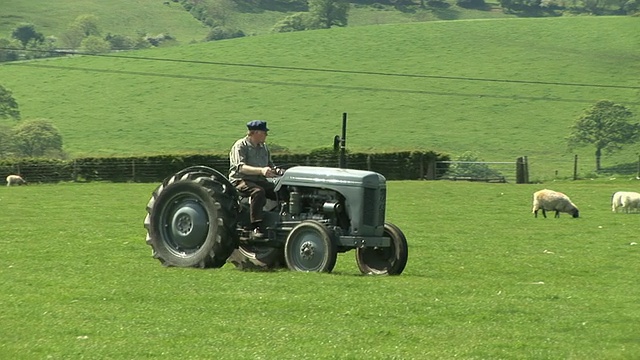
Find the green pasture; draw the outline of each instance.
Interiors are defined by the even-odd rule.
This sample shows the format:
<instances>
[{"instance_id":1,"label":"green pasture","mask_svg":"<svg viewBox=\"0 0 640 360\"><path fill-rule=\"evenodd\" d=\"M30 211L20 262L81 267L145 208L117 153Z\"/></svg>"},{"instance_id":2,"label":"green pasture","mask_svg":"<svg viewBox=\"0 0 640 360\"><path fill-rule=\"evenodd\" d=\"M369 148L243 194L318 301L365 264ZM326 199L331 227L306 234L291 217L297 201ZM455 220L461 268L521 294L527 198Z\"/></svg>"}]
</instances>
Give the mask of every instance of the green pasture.
<instances>
[{"instance_id":1,"label":"green pasture","mask_svg":"<svg viewBox=\"0 0 640 360\"><path fill-rule=\"evenodd\" d=\"M31 0L27 1L3 1L0 16L0 38L9 38L12 31L21 23L33 23L38 31L47 36L61 37L71 23L80 15L92 14L98 17L98 24L104 35L108 33L132 36L140 32L151 34L169 33L174 36L179 43L199 42L204 40L209 30L183 8L181 4L170 1L169 5L165 5L163 0L138 0L134 1L118 0L103 1L89 0ZM495 3L488 2L489 7L486 11L460 8L452 1L449 7L405 12L395 10L391 5L380 8L352 4L349 14L349 26L360 26L440 20L453 20L477 18L506 18L515 16L504 13ZM237 11L227 13L224 20L225 26L241 30L248 36L268 34L276 23L292 13L265 10L245 12Z\"/></svg>"},{"instance_id":2,"label":"green pasture","mask_svg":"<svg viewBox=\"0 0 640 360\"><path fill-rule=\"evenodd\" d=\"M613 214L609 205L613 191L637 188L635 181L601 180L556 183L540 185L486 184L459 182L388 182L387 220L399 226L408 238L409 260L404 274L394 277L360 276L353 251L340 255L333 274L289 272L241 272L228 264L220 269L165 268L152 258L143 227L145 206L156 184L121 184L93 183L0 187L0 288L0 359L139 359L143 358L224 359L634 359L640 358L640 292L638 214ZM567 193L581 210L581 217L535 218L531 213L531 194L544 186Z\"/></svg>"},{"instance_id":3,"label":"green pasture","mask_svg":"<svg viewBox=\"0 0 640 360\"><path fill-rule=\"evenodd\" d=\"M138 0L134 1L120 0L99 1L95 0L31 0L27 1L3 1L0 16L0 38L10 38L12 30L22 23L31 23L35 25L36 30L46 36L53 36L60 38L78 16L90 14L95 15L98 19L99 30L105 35L109 33L128 36L134 36L140 33L154 36L161 33L170 34L180 43L185 44L202 41L208 33L209 29L184 10L180 4L171 2L169 6L163 4L164 0Z\"/></svg>"},{"instance_id":4,"label":"green pasture","mask_svg":"<svg viewBox=\"0 0 640 360\"><path fill-rule=\"evenodd\" d=\"M340 134L343 112L349 113L347 146L350 151L369 152L404 150L434 150L456 156L466 151L475 151L485 161L514 161L517 156L529 156L531 179L569 178L572 174L574 153L580 155L579 173L585 177L595 169L594 148L567 149L565 138L580 113L602 98L628 106L640 120L639 82L640 17L575 17L565 18L468 20L356 27L259 36L102 56L79 56L0 65L0 83L12 91L25 119L46 118L54 122L63 134L64 146L70 156L119 156L176 153L226 153L233 142L245 132L244 123L253 118L267 119L271 129L269 141L290 151L306 151L332 145L333 135ZM602 160L604 167L637 162L638 146L631 146Z\"/></svg>"}]
</instances>

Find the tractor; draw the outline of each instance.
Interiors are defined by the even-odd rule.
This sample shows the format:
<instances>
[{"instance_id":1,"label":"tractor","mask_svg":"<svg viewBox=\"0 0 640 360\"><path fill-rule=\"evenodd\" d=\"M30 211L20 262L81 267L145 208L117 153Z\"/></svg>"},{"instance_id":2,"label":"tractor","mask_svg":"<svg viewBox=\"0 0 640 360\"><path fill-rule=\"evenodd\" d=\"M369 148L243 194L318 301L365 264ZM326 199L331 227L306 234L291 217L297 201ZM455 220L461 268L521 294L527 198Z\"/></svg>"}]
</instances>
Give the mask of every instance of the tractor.
<instances>
[{"instance_id":1,"label":"tractor","mask_svg":"<svg viewBox=\"0 0 640 360\"><path fill-rule=\"evenodd\" d=\"M397 275L402 273L407 263L408 247L405 235L396 225L385 221L386 201L386 178L377 172L346 168L346 113L343 113L342 137L334 136L334 150L340 151L339 167L294 166L277 169L278 177L274 178L277 199L266 203L263 215L263 225L268 236L258 239L252 238L250 229L249 199L238 192L225 175L210 167L196 166L186 168L165 179L153 192L148 204L144 225L147 230L146 243L151 246L153 256L166 266L210 268L220 268L228 262L243 270L270 270L285 267L295 271L318 272L331 272L336 264L337 254L355 249L358 268L364 274Z\"/></svg>"},{"instance_id":2,"label":"tractor","mask_svg":"<svg viewBox=\"0 0 640 360\"><path fill-rule=\"evenodd\" d=\"M299 166L290 167L273 180L278 199L265 205L264 220L267 236L261 239L253 239L247 229L249 222L249 199L242 196L222 173L207 166L194 166L182 170L164 180L153 192L148 204L144 225L147 230L146 243L152 247L153 256L166 266L210 268L219 268L228 262L240 269L260 269L267 270L285 267L296 271L319 272L331 272L336 264L337 254L354 249L359 270L364 274L399 275L404 269L409 255L406 237L398 227L385 221L386 197L386 178L377 172L342 168Z\"/></svg>"}]
</instances>

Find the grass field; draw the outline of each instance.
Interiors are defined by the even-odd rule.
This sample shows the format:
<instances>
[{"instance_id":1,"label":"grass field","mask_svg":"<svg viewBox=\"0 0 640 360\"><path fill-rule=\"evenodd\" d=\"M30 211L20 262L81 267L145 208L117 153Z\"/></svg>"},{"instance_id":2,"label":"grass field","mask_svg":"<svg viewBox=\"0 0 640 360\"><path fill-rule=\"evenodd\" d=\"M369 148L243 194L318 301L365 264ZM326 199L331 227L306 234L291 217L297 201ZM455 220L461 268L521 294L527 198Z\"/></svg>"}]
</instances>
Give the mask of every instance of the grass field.
<instances>
[{"instance_id":1,"label":"grass field","mask_svg":"<svg viewBox=\"0 0 640 360\"><path fill-rule=\"evenodd\" d=\"M556 182L546 186L569 194L582 212L579 220L562 213L561 218L534 218L530 211L532 194L541 185L481 184L458 182L389 182L387 219L403 229L409 241L409 260L404 274L396 277L361 277L352 252L341 254L333 274L297 273L284 270L268 273L238 271L229 265L215 270L164 268L150 256L143 227L144 207L156 184L66 184L0 188L0 245L0 304L0 359L116 359L165 358L302 359L637 359L640 355L640 322L637 229L638 214L612 214L609 199L613 191L635 188L629 180Z\"/></svg>"},{"instance_id":2,"label":"grass field","mask_svg":"<svg viewBox=\"0 0 640 360\"><path fill-rule=\"evenodd\" d=\"M166 6L162 0L138 0L134 2L119 0L104 1L90 0L28 0L3 2L0 17L0 38L10 38L11 32L21 23L33 23L38 31L47 36L61 37L71 23L80 15L92 14L98 17L98 24L104 35L108 33L132 36L141 31L154 35L161 33L171 33L182 45L194 41L199 42L204 40L209 30L185 10L181 4L171 2ZM461 8L452 4L446 8L437 8L412 12L403 12L396 10L391 6L380 8L352 4L348 17L350 26L360 26L440 20L452 20L478 18L502 18L515 17L496 9L484 11ZM248 36L268 34L276 23L293 12L266 11L241 12L237 11L227 13L224 20L225 26L241 30ZM497 8L496 4L488 3L492 8Z\"/></svg>"},{"instance_id":3,"label":"grass field","mask_svg":"<svg viewBox=\"0 0 640 360\"><path fill-rule=\"evenodd\" d=\"M163 5L163 1L151 0L139 0L135 1L119 0L100 1L96 0L58 0L54 1L40 0L31 0L27 1L13 1L3 2L0 17L0 38L10 38L12 30L20 23L33 23L36 30L46 36L54 36L59 39L79 15L94 14L98 19L99 29L105 37L108 33L129 36L134 36L141 32L154 36L161 33L171 34L179 43L187 44L193 41L203 41L210 30L194 18L178 4L170 3L170 6Z\"/></svg>"},{"instance_id":4,"label":"grass field","mask_svg":"<svg viewBox=\"0 0 640 360\"><path fill-rule=\"evenodd\" d=\"M570 126L584 110L603 97L621 104L640 114L638 82L640 47L640 20L629 17L577 17L573 18L452 21L358 27L261 36L116 55L121 57L79 57L0 65L1 84L14 92L24 118L50 118L63 133L65 148L71 156L95 156L203 152L226 153L249 119L260 118L268 120L272 130L269 141L297 152L328 146L340 131L342 112L348 112L348 148L353 151L434 150L456 155L474 150L486 161L511 161L526 154L530 161L532 178L545 179L571 176L574 154L581 155L580 174L594 170L593 147L568 151L565 140ZM637 146L629 146L622 152L603 158L603 167L637 161Z\"/></svg>"}]
</instances>

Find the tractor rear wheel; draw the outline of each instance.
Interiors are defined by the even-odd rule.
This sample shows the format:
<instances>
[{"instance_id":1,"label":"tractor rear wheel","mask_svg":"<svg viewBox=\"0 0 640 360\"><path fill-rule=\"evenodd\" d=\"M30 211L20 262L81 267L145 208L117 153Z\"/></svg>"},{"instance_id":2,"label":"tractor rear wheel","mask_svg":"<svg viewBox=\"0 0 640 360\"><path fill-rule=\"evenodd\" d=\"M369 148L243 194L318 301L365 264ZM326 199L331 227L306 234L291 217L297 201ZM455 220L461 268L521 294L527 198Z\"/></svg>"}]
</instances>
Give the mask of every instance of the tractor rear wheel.
<instances>
[{"instance_id":1,"label":"tractor rear wheel","mask_svg":"<svg viewBox=\"0 0 640 360\"><path fill-rule=\"evenodd\" d=\"M281 247L247 244L240 244L238 248L232 253L228 259L228 262L234 264L238 270L272 270L285 267L284 252Z\"/></svg>"},{"instance_id":2,"label":"tractor rear wheel","mask_svg":"<svg viewBox=\"0 0 640 360\"><path fill-rule=\"evenodd\" d=\"M164 266L211 268L219 268L225 264L226 260L236 247L237 241L235 237L236 212L238 207L234 188L223 175L213 169L205 167L194 167L183 170L166 179L152 194L147 206L147 215L144 222L147 232L146 243L152 247L152 253Z\"/></svg>"},{"instance_id":3,"label":"tractor rear wheel","mask_svg":"<svg viewBox=\"0 0 640 360\"><path fill-rule=\"evenodd\" d=\"M287 238L284 251L285 255L285 260L289 269L297 271L318 272L331 272L336 264L337 256L336 246L328 229L323 225L316 221L303 221L292 229Z\"/></svg>"},{"instance_id":4,"label":"tractor rear wheel","mask_svg":"<svg viewBox=\"0 0 640 360\"><path fill-rule=\"evenodd\" d=\"M384 223L384 237L391 237L391 247L356 248L356 260L360 271L364 274L387 275L398 275L402 273L406 265L408 257L408 247L406 238L402 231L396 226L390 223Z\"/></svg>"}]
</instances>

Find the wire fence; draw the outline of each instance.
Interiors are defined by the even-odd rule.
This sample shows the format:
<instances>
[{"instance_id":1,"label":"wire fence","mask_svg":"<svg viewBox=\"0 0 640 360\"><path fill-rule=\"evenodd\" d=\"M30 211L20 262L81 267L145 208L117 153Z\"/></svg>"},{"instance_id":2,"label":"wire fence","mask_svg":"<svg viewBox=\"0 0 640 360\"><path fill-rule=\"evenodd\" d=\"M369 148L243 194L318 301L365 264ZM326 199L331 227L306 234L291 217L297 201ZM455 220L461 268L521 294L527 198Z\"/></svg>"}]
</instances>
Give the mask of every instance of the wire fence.
<instances>
[{"instance_id":1,"label":"wire fence","mask_svg":"<svg viewBox=\"0 0 640 360\"><path fill-rule=\"evenodd\" d=\"M450 161L433 157L424 159L420 156L389 156L370 154L370 155L348 157L346 163L348 168L379 172L390 180L414 180L423 179L432 180L477 181L517 183L541 182L559 179L585 179L601 176L627 177L631 179L640 179L640 158L621 164L608 165L596 173L592 158L579 158L573 155L560 158L518 158L513 161ZM79 160L59 161L19 161L12 163L0 163L0 179L4 180L10 174L21 174L28 182L37 183L99 181L128 182L157 182L188 166L201 165L212 167L225 175L229 169L228 159L207 157L202 156L194 159L176 158L119 159L83 161ZM297 165L339 167L339 159L335 157L318 157L309 156L293 158L285 157L277 159L276 164L287 167Z\"/></svg>"},{"instance_id":2,"label":"wire fence","mask_svg":"<svg viewBox=\"0 0 640 360\"><path fill-rule=\"evenodd\" d=\"M152 158L92 158L72 160L27 160L8 163L0 163L0 175L18 174L31 183L45 183L75 181L150 182L158 182L185 168L192 166L207 166L215 169L223 174L227 174L229 170L229 162L227 156L211 155L194 155L192 156L160 156ZM382 174L389 180L408 180L423 179L427 170L427 164L440 158L438 154L430 152L409 152L405 153L365 154L352 154L344 166L353 169L374 171ZM285 167L300 165L320 167L340 167L338 157L333 154L308 155L300 154L287 154L283 155L274 155L274 161L278 166Z\"/></svg>"},{"instance_id":3,"label":"wire fence","mask_svg":"<svg viewBox=\"0 0 640 360\"><path fill-rule=\"evenodd\" d=\"M436 178L443 180L452 180L456 181L460 180L471 181L498 182L517 182L517 161L505 162L467 161L440 161L436 163ZM449 166L437 166L441 164L445 164Z\"/></svg>"}]
</instances>

